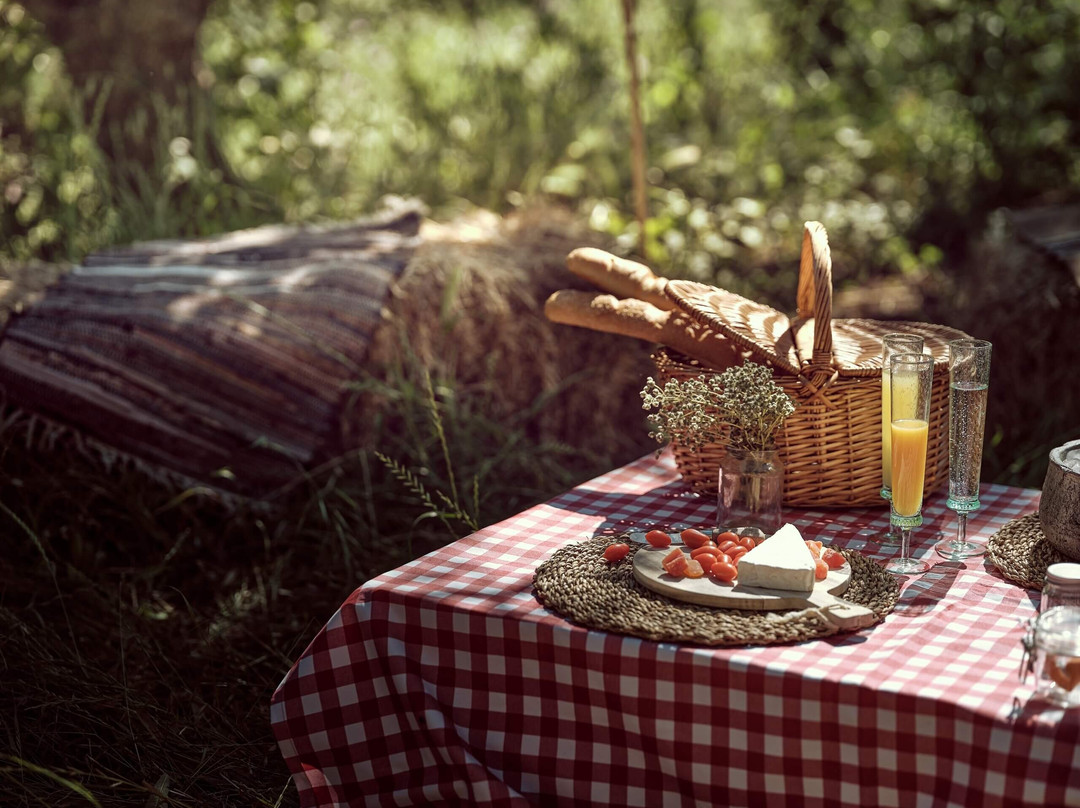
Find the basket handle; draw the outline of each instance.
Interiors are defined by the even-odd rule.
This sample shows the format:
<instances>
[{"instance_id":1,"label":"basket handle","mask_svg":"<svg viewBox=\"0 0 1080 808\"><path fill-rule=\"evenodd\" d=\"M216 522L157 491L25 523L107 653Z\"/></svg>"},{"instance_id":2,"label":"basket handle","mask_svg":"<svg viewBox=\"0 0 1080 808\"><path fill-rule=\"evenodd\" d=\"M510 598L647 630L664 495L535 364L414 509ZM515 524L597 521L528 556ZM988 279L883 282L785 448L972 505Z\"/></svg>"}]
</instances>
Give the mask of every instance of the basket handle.
<instances>
[{"instance_id":1,"label":"basket handle","mask_svg":"<svg viewBox=\"0 0 1080 808\"><path fill-rule=\"evenodd\" d=\"M797 314L799 318L814 318L814 339L811 365L829 367L833 360L833 345L831 324L832 308L832 288L831 255L825 228L820 222L811 221L804 223L804 234L802 243L797 298Z\"/></svg>"}]
</instances>

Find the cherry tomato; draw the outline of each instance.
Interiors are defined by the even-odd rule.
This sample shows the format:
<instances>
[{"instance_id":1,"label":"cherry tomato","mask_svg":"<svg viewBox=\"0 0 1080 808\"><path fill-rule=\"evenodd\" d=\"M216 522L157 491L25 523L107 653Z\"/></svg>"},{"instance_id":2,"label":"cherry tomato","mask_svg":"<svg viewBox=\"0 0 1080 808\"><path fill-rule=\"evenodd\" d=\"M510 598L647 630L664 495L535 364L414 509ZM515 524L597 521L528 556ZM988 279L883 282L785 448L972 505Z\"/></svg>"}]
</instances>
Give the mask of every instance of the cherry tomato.
<instances>
[{"instance_id":1,"label":"cherry tomato","mask_svg":"<svg viewBox=\"0 0 1080 808\"><path fill-rule=\"evenodd\" d=\"M737 543L749 551L755 548L757 544L753 538L749 536L743 536L745 537L740 537Z\"/></svg>"},{"instance_id":2,"label":"cherry tomato","mask_svg":"<svg viewBox=\"0 0 1080 808\"><path fill-rule=\"evenodd\" d=\"M705 571L701 564L696 560L691 559L687 564L687 568L685 572L686 577L693 579L704 577Z\"/></svg>"},{"instance_id":3,"label":"cherry tomato","mask_svg":"<svg viewBox=\"0 0 1080 808\"><path fill-rule=\"evenodd\" d=\"M728 554L731 559L731 563L737 565L740 559L749 552L745 547L739 546L730 551Z\"/></svg>"},{"instance_id":4,"label":"cherry tomato","mask_svg":"<svg viewBox=\"0 0 1080 808\"><path fill-rule=\"evenodd\" d=\"M733 563L731 556L726 553L720 552L716 557L716 562Z\"/></svg>"},{"instance_id":5,"label":"cherry tomato","mask_svg":"<svg viewBox=\"0 0 1080 808\"><path fill-rule=\"evenodd\" d=\"M702 546L707 542L711 541L710 537L701 531L690 528L681 532L680 536L684 544L688 547L692 549Z\"/></svg>"},{"instance_id":6,"label":"cherry tomato","mask_svg":"<svg viewBox=\"0 0 1080 808\"><path fill-rule=\"evenodd\" d=\"M691 558L696 559L703 555L710 555L714 557L719 554L719 550L714 547L702 546L691 551Z\"/></svg>"},{"instance_id":7,"label":"cherry tomato","mask_svg":"<svg viewBox=\"0 0 1080 808\"><path fill-rule=\"evenodd\" d=\"M718 545L726 541L738 542L739 536L733 532L729 531L725 531L716 537L716 541Z\"/></svg>"},{"instance_id":8,"label":"cherry tomato","mask_svg":"<svg viewBox=\"0 0 1080 808\"><path fill-rule=\"evenodd\" d=\"M845 559L843 555L831 548L826 548L821 557L830 569L838 569L844 565Z\"/></svg>"},{"instance_id":9,"label":"cherry tomato","mask_svg":"<svg viewBox=\"0 0 1080 808\"><path fill-rule=\"evenodd\" d=\"M624 543L614 543L607 546L604 552L604 559L610 562L619 561L626 557L630 549L629 545Z\"/></svg>"},{"instance_id":10,"label":"cherry tomato","mask_svg":"<svg viewBox=\"0 0 1080 808\"><path fill-rule=\"evenodd\" d=\"M652 546L658 548L662 548L669 547L671 543L671 538L669 534L659 530L652 530L647 533L645 537L648 543Z\"/></svg>"},{"instance_id":11,"label":"cherry tomato","mask_svg":"<svg viewBox=\"0 0 1080 808\"><path fill-rule=\"evenodd\" d=\"M822 559L817 559L815 562L815 580L820 581L825 580L828 574L829 568L827 564Z\"/></svg>"},{"instance_id":12,"label":"cherry tomato","mask_svg":"<svg viewBox=\"0 0 1080 808\"><path fill-rule=\"evenodd\" d=\"M716 580L724 582L730 582L735 580L738 574L737 568L732 564L728 562L718 561L709 568L709 575Z\"/></svg>"},{"instance_id":13,"label":"cherry tomato","mask_svg":"<svg viewBox=\"0 0 1080 808\"><path fill-rule=\"evenodd\" d=\"M718 544L718 549L721 551L726 553L729 552L736 547L740 546L737 541L729 540L724 540Z\"/></svg>"}]
</instances>

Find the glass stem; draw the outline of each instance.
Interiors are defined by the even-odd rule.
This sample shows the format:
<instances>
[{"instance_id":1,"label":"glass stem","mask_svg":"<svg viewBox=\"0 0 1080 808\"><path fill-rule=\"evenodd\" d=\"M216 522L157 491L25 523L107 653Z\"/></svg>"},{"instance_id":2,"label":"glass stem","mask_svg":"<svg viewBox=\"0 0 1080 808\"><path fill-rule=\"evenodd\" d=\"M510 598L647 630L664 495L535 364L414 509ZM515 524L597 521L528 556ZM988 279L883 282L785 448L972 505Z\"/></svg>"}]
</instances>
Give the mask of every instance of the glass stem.
<instances>
[{"instance_id":1,"label":"glass stem","mask_svg":"<svg viewBox=\"0 0 1080 808\"><path fill-rule=\"evenodd\" d=\"M957 535L956 542L961 545L966 543L967 519L967 514L962 512L958 512L957 517Z\"/></svg>"},{"instance_id":2,"label":"glass stem","mask_svg":"<svg viewBox=\"0 0 1080 808\"><path fill-rule=\"evenodd\" d=\"M905 559L909 558L910 540L911 528L902 527L900 528L901 540L901 549L900 558Z\"/></svg>"}]
</instances>

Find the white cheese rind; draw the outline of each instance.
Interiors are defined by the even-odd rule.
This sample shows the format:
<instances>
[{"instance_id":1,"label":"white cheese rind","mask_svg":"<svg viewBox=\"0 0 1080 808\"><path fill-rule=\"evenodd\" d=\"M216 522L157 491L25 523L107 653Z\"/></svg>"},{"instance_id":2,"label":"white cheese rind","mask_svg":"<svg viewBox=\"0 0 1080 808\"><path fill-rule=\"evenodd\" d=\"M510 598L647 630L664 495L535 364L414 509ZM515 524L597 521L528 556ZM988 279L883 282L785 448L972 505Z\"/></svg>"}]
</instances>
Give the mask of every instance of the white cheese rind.
<instances>
[{"instance_id":1,"label":"white cheese rind","mask_svg":"<svg viewBox=\"0 0 1080 808\"><path fill-rule=\"evenodd\" d=\"M791 524L785 524L779 531L744 555L738 565L738 585L806 592L812 591L815 584L815 561L797 528Z\"/></svg>"}]
</instances>

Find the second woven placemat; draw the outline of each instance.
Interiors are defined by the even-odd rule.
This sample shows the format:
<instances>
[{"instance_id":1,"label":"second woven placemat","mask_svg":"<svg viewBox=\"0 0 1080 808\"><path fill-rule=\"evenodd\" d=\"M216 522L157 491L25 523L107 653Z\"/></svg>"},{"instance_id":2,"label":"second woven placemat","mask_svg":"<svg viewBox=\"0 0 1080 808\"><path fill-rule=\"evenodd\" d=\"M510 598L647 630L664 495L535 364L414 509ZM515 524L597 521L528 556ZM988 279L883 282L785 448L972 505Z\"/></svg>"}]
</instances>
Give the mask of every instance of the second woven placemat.
<instances>
[{"instance_id":1,"label":"second woven placemat","mask_svg":"<svg viewBox=\"0 0 1080 808\"><path fill-rule=\"evenodd\" d=\"M990 537L987 543L986 556L1004 577L1031 589L1041 590L1044 586L1047 568L1052 564L1071 560L1049 543L1041 529L1039 514L1035 512L1012 520Z\"/></svg>"},{"instance_id":2,"label":"second woven placemat","mask_svg":"<svg viewBox=\"0 0 1080 808\"><path fill-rule=\"evenodd\" d=\"M645 545L622 536L602 536L561 548L539 567L534 576L534 591L542 605L580 624L657 641L681 642L715 646L763 645L810 640L836 634L839 629L815 610L757 611L713 608L670 600L641 586L633 576L633 555ZM840 550L852 566L852 577L844 598L872 609L880 622L893 608L899 595L899 582L876 563L855 552ZM610 564L602 559L605 547L618 540L630 544L631 551L624 560Z\"/></svg>"}]
</instances>

